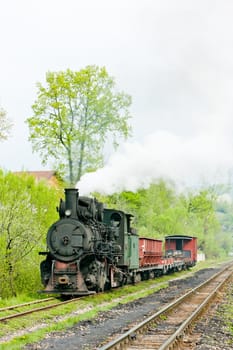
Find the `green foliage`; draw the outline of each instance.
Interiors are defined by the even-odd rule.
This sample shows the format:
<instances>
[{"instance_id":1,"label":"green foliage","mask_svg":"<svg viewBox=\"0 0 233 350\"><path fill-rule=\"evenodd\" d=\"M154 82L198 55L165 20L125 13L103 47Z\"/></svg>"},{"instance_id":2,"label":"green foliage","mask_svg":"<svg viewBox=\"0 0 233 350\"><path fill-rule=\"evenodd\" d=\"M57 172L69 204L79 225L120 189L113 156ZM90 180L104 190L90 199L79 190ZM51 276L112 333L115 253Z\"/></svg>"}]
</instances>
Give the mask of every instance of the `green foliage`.
<instances>
[{"instance_id":1,"label":"green foliage","mask_svg":"<svg viewBox=\"0 0 233 350\"><path fill-rule=\"evenodd\" d=\"M199 247L201 250L205 252L207 258L217 256L221 256L221 248L220 243L216 241L216 237L219 233L221 229L215 210L216 195L211 189L209 190L204 190L200 191L197 195L189 195L189 201L188 210L190 219L192 220L199 229L198 235Z\"/></svg>"},{"instance_id":2,"label":"green foliage","mask_svg":"<svg viewBox=\"0 0 233 350\"><path fill-rule=\"evenodd\" d=\"M55 209L59 196L58 190L52 189L42 183L36 183L34 178L29 176L18 176L11 173L5 173L0 170L0 255L1 259L0 272L0 297L8 297L11 295L15 295L19 292L33 290L39 282L39 261L38 252L42 249L46 248L45 241L46 233L50 224L54 221L57 216Z\"/></svg>"},{"instance_id":3,"label":"green foliage","mask_svg":"<svg viewBox=\"0 0 233 350\"><path fill-rule=\"evenodd\" d=\"M38 88L37 99L32 107L34 115L26 120L30 130L30 139L33 145L33 149L39 153L44 163L47 163L50 158L55 159L59 170L68 175L70 184L76 183L85 172L92 171L103 165L103 148L107 140L111 137L115 146L117 146L117 136L128 138L130 130L128 123L130 117L128 109L131 103L130 96L115 90L115 83L113 78L109 76L105 68L101 68L96 66L89 66L75 73L69 69L64 72L48 72L46 76L46 88L38 82Z\"/></svg>"},{"instance_id":4,"label":"green foliage","mask_svg":"<svg viewBox=\"0 0 233 350\"><path fill-rule=\"evenodd\" d=\"M222 230L218 236L218 238L217 238L220 243L223 250L225 252L232 254L233 250L233 242L232 244L233 238L233 206L231 198L230 192L226 192L229 194L224 194L223 196L219 196L216 201L215 208L217 215L218 220L220 223Z\"/></svg>"},{"instance_id":5,"label":"green foliage","mask_svg":"<svg viewBox=\"0 0 233 350\"><path fill-rule=\"evenodd\" d=\"M218 217L218 218L222 225L225 232L233 232L233 204L230 202L229 202L221 199L216 202L216 210Z\"/></svg>"},{"instance_id":6,"label":"green foliage","mask_svg":"<svg viewBox=\"0 0 233 350\"><path fill-rule=\"evenodd\" d=\"M2 140L6 140L9 136L10 135L10 131L13 125L9 118L7 118L6 111L4 109L0 108L0 141Z\"/></svg>"}]
</instances>

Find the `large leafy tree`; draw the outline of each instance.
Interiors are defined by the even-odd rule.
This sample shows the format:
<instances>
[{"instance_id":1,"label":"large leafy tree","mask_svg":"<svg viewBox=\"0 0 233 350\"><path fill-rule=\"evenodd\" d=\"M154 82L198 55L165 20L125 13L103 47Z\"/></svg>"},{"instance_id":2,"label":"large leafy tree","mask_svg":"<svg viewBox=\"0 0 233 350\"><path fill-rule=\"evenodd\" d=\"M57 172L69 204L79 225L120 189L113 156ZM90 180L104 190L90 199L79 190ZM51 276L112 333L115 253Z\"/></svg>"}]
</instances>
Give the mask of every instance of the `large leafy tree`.
<instances>
[{"instance_id":1,"label":"large leafy tree","mask_svg":"<svg viewBox=\"0 0 233 350\"><path fill-rule=\"evenodd\" d=\"M8 117L7 119L7 116L6 111L2 108L0 106L0 142L1 140L5 140L9 137L11 128L12 128L12 123Z\"/></svg>"},{"instance_id":2,"label":"large leafy tree","mask_svg":"<svg viewBox=\"0 0 233 350\"><path fill-rule=\"evenodd\" d=\"M107 140L111 140L113 145L117 147L117 138L122 137L126 139L130 133L130 128L128 121L130 117L128 108L131 104L131 100L130 96L122 92L117 92L115 86L115 82L113 78L109 76L105 68L96 66L89 66L77 72L69 70L62 72L48 72L46 75L46 87L39 83L38 88L37 99L32 107L34 115L27 119L30 132L30 139L32 143L34 151L38 151L42 159L43 163L47 163L51 158L55 160L59 170L68 175L69 183L73 184L79 180L82 175L86 172L95 170L103 164L103 150Z\"/></svg>"}]
</instances>

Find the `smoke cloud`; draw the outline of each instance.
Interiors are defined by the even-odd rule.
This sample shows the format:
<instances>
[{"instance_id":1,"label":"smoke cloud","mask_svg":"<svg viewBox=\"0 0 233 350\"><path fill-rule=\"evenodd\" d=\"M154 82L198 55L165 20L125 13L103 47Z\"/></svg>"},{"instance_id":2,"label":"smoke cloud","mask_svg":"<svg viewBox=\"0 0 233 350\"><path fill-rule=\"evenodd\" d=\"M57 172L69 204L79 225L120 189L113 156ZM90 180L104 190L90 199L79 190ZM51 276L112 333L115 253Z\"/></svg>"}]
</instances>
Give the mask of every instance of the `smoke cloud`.
<instances>
[{"instance_id":1,"label":"smoke cloud","mask_svg":"<svg viewBox=\"0 0 233 350\"><path fill-rule=\"evenodd\" d=\"M107 165L93 173L85 174L77 184L81 194L87 195L95 191L105 194L111 194L115 192L120 192L124 190L135 191L141 188L147 188L152 182L162 178L166 180L174 182L178 187L186 187L203 185L205 183L212 184L221 183L228 181L229 173L233 167L233 144L224 132L219 132L219 128L213 130L209 131L204 131L195 136L186 138L183 136L179 136L167 131L157 131L147 136L141 143L137 142L128 142L124 144L120 150L111 156Z\"/></svg>"}]
</instances>

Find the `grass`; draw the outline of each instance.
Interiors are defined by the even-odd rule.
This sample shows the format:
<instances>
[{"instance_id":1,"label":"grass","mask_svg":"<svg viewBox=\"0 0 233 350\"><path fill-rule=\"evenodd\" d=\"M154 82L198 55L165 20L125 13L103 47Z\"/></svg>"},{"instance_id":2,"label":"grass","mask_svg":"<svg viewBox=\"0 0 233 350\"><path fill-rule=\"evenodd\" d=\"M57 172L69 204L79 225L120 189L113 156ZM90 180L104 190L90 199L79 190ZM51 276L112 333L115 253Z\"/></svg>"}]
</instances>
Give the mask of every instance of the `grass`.
<instances>
[{"instance_id":1,"label":"grass","mask_svg":"<svg viewBox=\"0 0 233 350\"><path fill-rule=\"evenodd\" d=\"M30 295L24 294L20 294L15 297L12 297L8 299L4 299L0 298L0 308L6 307L8 306L20 304L33 301L36 299L40 299L47 298L47 296L43 296L38 294Z\"/></svg>"}]
</instances>

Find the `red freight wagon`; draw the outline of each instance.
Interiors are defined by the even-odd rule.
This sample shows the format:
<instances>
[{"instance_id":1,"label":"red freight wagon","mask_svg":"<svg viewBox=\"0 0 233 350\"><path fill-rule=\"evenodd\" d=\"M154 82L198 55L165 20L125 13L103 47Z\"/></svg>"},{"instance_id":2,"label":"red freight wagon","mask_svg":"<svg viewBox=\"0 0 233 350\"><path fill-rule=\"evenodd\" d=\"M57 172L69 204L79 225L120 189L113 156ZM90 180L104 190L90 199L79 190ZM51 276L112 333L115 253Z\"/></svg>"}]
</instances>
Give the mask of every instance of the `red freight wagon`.
<instances>
[{"instance_id":1,"label":"red freight wagon","mask_svg":"<svg viewBox=\"0 0 233 350\"><path fill-rule=\"evenodd\" d=\"M162 247L162 240L147 238L140 237L139 240L139 263L140 267L148 266L158 264L161 260L163 254Z\"/></svg>"},{"instance_id":2,"label":"red freight wagon","mask_svg":"<svg viewBox=\"0 0 233 350\"><path fill-rule=\"evenodd\" d=\"M180 235L174 235L170 236L166 236L165 239L165 252L166 256L181 257L188 263L185 265L191 266L195 265L195 264L197 260L197 238L195 237Z\"/></svg>"}]
</instances>

